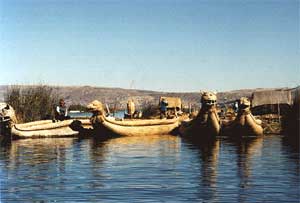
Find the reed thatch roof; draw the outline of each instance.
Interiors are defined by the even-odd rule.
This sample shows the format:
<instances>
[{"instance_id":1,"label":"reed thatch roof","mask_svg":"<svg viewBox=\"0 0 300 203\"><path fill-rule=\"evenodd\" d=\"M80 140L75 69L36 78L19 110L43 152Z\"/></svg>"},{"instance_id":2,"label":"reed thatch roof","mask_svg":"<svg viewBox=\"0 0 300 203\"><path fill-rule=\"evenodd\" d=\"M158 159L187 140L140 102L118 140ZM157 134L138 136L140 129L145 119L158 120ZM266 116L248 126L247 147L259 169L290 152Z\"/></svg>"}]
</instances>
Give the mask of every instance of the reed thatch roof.
<instances>
[{"instance_id":1,"label":"reed thatch roof","mask_svg":"<svg viewBox=\"0 0 300 203\"><path fill-rule=\"evenodd\" d=\"M293 103L296 104L300 104L300 86L297 87L293 89L292 90Z\"/></svg>"},{"instance_id":2,"label":"reed thatch roof","mask_svg":"<svg viewBox=\"0 0 300 203\"><path fill-rule=\"evenodd\" d=\"M168 104L167 108L177 108L181 109L182 105L181 99L177 97L160 97L159 102L163 101L161 100L163 99L167 100Z\"/></svg>"},{"instance_id":3,"label":"reed thatch roof","mask_svg":"<svg viewBox=\"0 0 300 203\"><path fill-rule=\"evenodd\" d=\"M254 92L252 95L252 107L263 105L274 104L287 104L291 105L293 103L292 99L291 92L290 90L270 90L268 91L262 91Z\"/></svg>"}]
</instances>

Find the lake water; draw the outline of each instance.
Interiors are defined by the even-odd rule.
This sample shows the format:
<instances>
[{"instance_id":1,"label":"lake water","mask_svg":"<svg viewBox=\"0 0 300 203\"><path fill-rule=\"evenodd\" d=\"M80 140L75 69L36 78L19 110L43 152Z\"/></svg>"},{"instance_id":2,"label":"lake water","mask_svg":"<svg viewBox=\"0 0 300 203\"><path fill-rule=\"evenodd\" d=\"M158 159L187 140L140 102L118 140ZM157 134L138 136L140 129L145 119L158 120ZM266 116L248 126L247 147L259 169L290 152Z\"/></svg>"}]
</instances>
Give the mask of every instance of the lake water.
<instances>
[{"instance_id":1,"label":"lake water","mask_svg":"<svg viewBox=\"0 0 300 203\"><path fill-rule=\"evenodd\" d=\"M79 112L81 113L76 112L74 113L69 113L69 116L72 118L84 117L89 118L92 116L92 113L88 112ZM124 115L126 111L122 110L123 111L118 111L114 113L111 113L112 116L116 118L124 118Z\"/></svg>"},{"instance_id":2,"label":"lake water","mask_svg":"<svg viewBox=\"0 0 300 203\"><path fill-rule=\"evenodd\" d=\"M40 139L17 140L4 144L0 147L0 202L102 202L215 202L299 202L299 151L291 145L283 141L282 136L273 135L249 140L243 140L238 142L220 139L196 145L191 143L176 136L160 136L126 137L100 141L94 138L80 139L76 138Z\"/></svg>"}]
</instances>

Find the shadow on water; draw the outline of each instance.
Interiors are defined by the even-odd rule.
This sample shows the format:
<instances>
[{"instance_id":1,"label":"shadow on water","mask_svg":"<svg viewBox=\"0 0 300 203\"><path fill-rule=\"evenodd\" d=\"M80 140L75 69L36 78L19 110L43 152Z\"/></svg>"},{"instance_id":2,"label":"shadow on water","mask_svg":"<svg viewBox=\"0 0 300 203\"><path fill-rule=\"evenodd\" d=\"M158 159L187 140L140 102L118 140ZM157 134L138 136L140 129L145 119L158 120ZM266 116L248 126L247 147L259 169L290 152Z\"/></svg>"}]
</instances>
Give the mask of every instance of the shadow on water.
<instances>
[{"instance_id":1,"label":"shadow on water","mask_svg":"<svg viewBox=\"0 0 300 203\"><path fill-rule=\"evenodd\" d=\"M0 134L0 147L5 148L5 147L9 147L11 145L12 141L11 137L1 136Z\"/></svg>"},{"instance_id":2,"label":"shadow on water","mask_svg":"<svg viewBox=\"0 0 300 203\"><path fill-rule=\"evenodd\" d=\"M288 146L291 150L293 152L298 152L299 155L300 147L300 141L299 137L300 135L296 136L295 133L291 135L289 134L284 135L283 140L282 138L282 143L284 146Z\"/></svg>"},{"instance_id":3,"label":"shadow on water","mask_svg":"<svg viewBox=\"0 0 300 203\"><path fill-rule=\"evenodd\" d=\"M287 136L284 136L281 141L282 147L282 149L287 158L291 163L295 165L295 171L297 174L298 179L298 183L300 183L300 147L299 138L291 138ZM299 195L300 193L300 187L299 189Z\"/></svg>"}]
</instances>

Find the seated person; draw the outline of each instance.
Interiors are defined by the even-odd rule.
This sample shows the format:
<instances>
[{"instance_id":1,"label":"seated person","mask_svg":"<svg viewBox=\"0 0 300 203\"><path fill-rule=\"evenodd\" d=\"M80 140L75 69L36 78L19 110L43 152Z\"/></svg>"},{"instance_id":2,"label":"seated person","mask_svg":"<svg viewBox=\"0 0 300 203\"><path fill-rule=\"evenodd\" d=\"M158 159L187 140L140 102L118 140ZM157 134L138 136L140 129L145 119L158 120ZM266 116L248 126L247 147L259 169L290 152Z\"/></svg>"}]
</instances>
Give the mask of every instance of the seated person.
<instances>
[{"instance_id":1,"label":"seated person","mask_svg":"<svg viewBox=\"0 0 300 203\"><path fill-rule=\"evenodd\" d=\"M58 120L62 121L66 119L68 119L71 117L69 116L68 115L68 110L63 99L60 99L59 104L60 105L56 106L55 111L55 120Z\"/></svg>"}]
</instances>

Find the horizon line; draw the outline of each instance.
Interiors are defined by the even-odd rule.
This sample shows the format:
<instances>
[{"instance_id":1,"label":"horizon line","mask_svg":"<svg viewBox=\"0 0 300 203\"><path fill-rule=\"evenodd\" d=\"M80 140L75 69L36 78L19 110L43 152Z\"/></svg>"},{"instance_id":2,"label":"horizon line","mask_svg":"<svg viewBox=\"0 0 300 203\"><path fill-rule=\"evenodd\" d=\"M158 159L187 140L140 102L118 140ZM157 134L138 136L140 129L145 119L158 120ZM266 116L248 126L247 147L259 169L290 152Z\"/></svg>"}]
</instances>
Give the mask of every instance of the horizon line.
<instances>
[{"instance_id":1,"label":"horizon line","mask_svg":"<svg viewBox=\"0 0 300 203\"><path fill-rule=\"evenodd\" d=\"M74 88L78 88L87 87L94 88L113 89L119 89L137 91L146 91L153 92L172 93L195 93L199 92L208 91L220 93L225 92L230 92L237 91L248 90L267 89L265 90L288 89L293 89L299 87L299 85L292 87L284 86L286 87L280 86L282 87L257 87L251 88L233 89L229 90L217 91L206 89L201 89L201 88L197 91L166 91L156 90L142 89L134 88L114 87L103 86L83 85L61 85L45 84L41 83L41 84L36 83L38 84L0 84L0 86L46 86L58 88L62 87L69 88L67 87Z\"/></svg>"}]
</instances>

